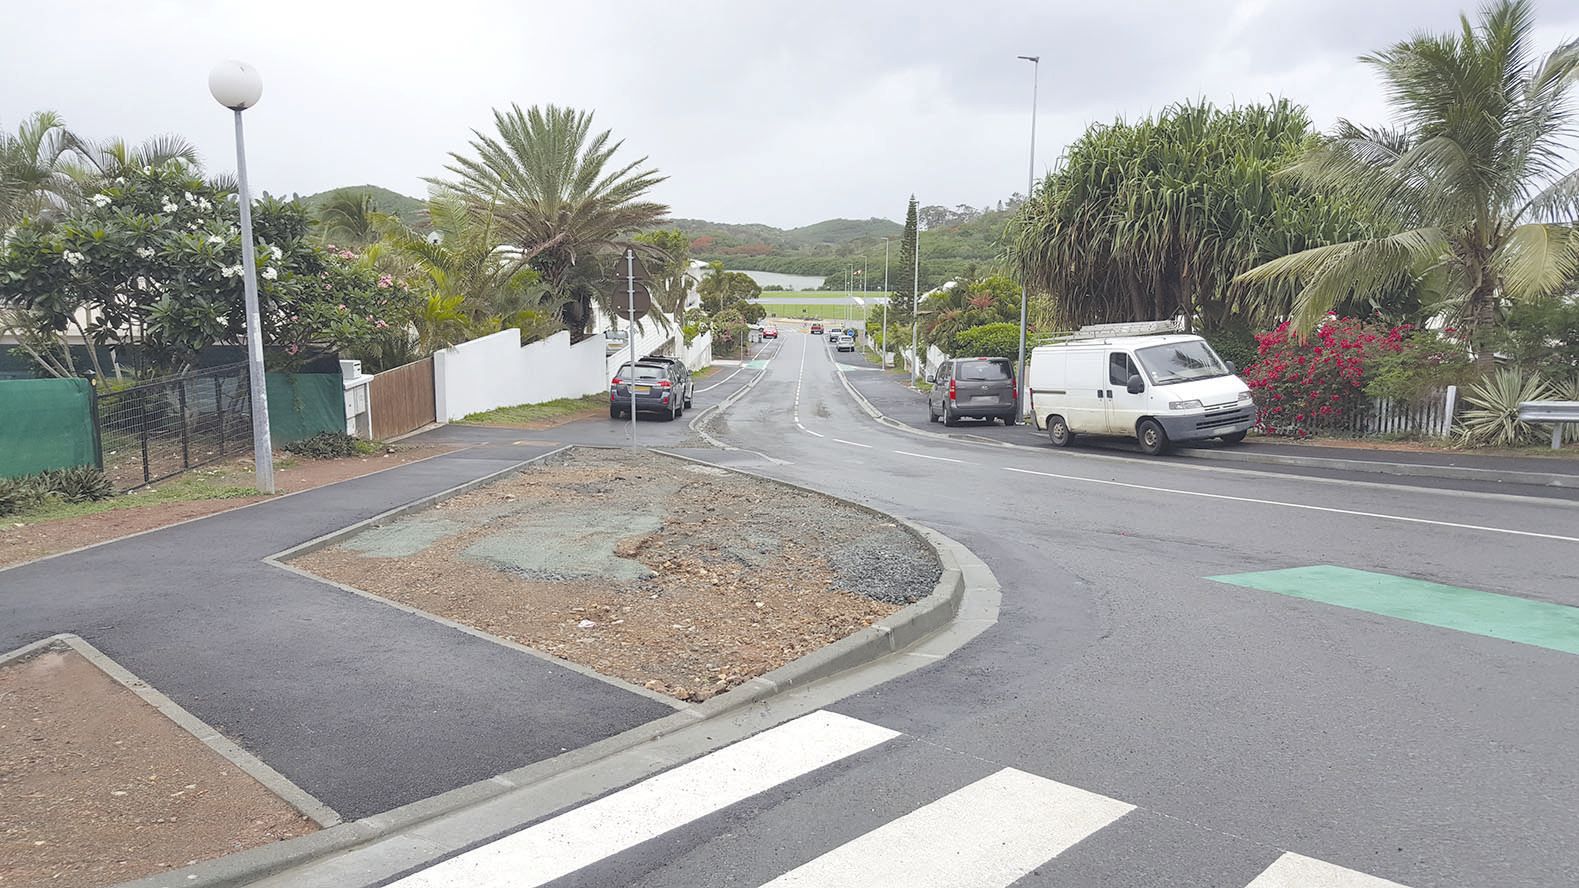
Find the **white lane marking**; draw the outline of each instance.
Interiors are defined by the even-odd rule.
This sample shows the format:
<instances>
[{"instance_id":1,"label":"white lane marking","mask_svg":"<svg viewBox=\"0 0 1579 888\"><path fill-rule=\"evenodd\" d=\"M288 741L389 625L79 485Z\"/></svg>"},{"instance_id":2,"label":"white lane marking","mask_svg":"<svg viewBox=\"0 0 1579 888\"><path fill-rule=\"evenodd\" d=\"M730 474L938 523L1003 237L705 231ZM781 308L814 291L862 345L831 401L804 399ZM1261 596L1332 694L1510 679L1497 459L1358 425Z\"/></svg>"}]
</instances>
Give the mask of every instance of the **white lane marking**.
<instances>
[{"instance_id":1,"label":"white lane marking","mask_svg":"<svg viewBox=\"0 0 1579 888\"><path fill-rule=\"evenodd\" d=\"M800 426L801 431L819 438L824 438L825 436L823 434L804 427L805 426Z\"/></svg>"},{"instance_id":2,"label":"white lane marking","mask_svg":"<svg viewBox=\"0 0 1579 888\"><path fill-rule=\"evenodd\" d=\"M393 883L391 888L530 888L549 882L798 777L892 739L899 732L827 711L817 711L702 757L559 816L450 859Z\"/></svg>"},{"instance_id":3,"label":"white lane marking","mask_svg":"<svg viewBox=\"0 0 1579 888\"><path fill-rule=\"evenodd\" d=\"M1351 870L1315 859L1288 852L1281 856L1245 888L1407 888L1399 883Z\"/></svg>"},{"instance_id":4,"label":"white lane marking","mask_svg":"<svg viewBox=\"0 0 1579 888\"><path fill-rule=\"evenodd\" d=\"M977 888L1008 886L1078 842L1133 810L1135 806L1008 767L886 824L767 883L763 888L864 888L868 886L903 886L907 888L939 888L968 885Z\"/></svg>"},{"instance_id":5,"label":"white lane marking","mask_svg":"<svg viewBox=\"0 0 1579 888\"><path fill-rule=\"evenodd\" d=\"M1206 498L1250 503L1404 522L1579 543L1579 538L1552 534L1395 515L1229 495L1145 485L1102 479L1096 479L1008 467L1004 467L1007 471L1065 480Z\"/></svg>"},{"instance_id":6,"label":"white lane marking","mask_svg":"<svg viewBox=\"0 0 1579 888\"><path fill-rule=\"evenodd\" d=\"M833 440L839 443L847 444L853 446L871 449L873 445L856 442L843 439L838 439L836 438L831 440Z\"/></svg>"},{"instance_id":7,"label":"white lane marking","mask_svg":"<svg viewBox=\"0 0 1579 888\"><path fill-rule=\"evenodd\" d=\"M964 460L937 456L928 455L899 450L892 450L893 453L926 459L956 463L964 463Z\"/></svg>"}]
</instances>

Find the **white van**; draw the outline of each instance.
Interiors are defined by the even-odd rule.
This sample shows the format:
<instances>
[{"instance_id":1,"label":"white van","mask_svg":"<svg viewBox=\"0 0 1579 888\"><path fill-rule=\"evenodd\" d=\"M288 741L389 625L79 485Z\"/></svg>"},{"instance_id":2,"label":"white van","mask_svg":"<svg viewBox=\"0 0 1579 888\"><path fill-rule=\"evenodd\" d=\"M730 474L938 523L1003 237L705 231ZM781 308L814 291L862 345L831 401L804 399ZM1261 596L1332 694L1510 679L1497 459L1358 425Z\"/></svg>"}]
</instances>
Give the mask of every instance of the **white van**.
<instances>
[{"instance_id":1,"label":"white van","mask_svg":"<svg viewBox=\"0 0 1579 888\"><path fill-rule=\"evenodd\" d=\"M1161 454L1174 442L1218 438L1230 444L1241 442L1256 420L1256 409L1247 386L1201 337L1190 335L1152 335L1073 340L1034 348L1028 372L1030 410L1037 429L1046 429L1053 446L1066 447L1077 434L1135 437L1146 454Z\"/></svg>"}]
</instances>

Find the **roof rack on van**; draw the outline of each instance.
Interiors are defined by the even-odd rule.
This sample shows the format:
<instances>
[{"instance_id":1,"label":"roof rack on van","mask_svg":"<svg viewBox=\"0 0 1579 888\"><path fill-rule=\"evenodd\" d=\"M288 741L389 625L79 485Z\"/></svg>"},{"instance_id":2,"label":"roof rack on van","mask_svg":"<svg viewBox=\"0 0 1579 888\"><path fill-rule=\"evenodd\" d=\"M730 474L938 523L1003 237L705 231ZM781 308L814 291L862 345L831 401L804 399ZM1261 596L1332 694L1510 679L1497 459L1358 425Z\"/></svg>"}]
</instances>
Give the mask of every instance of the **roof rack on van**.
<instances>
[{"instance_id":1,"label":"roof rack on van","mask_svg":"<svg viewBox=\"0 0 1579 888\"><path fill-rule=\"evenodd\" d=\"M1184 332L1183 318L1176 318L1166 320L1084 325L1076 331L1060 332L1039 338L1038 344L1048 344L1078 340L1097 339L1132 336L1163 335Z\"/></svg>"}]
</instances>

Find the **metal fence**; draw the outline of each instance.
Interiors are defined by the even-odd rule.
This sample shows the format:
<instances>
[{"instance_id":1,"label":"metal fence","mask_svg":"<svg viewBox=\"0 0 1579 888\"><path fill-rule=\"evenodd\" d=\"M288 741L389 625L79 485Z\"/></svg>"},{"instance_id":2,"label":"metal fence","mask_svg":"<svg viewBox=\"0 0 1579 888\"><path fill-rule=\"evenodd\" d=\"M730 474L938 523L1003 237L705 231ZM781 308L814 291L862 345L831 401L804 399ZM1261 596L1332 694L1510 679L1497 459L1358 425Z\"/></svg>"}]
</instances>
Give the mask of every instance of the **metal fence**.
<instances>
[{"instance_id":1,"label":"metal fence","mask_svg":"<svg viewBox=\"0 0 1579 888\"><path fill-rule=\"evenodd\" d=\"M237 363L154 380L97 396L95 409L105 472L120 490L138 487L229 456L251 452L250 394L247 364Z\"/></svg>"}]
</instances>

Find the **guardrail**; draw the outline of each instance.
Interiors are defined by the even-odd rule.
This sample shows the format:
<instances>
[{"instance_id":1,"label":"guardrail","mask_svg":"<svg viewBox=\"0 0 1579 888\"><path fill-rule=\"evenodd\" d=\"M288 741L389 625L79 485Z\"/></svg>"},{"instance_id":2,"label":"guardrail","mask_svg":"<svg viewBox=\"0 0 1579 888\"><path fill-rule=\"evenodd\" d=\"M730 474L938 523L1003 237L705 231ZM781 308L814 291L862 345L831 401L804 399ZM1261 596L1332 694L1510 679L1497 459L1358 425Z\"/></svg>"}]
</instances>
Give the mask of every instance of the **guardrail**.
<instances>
[{"instance_id":1,"label":"guardrail","mask_svg":"<svg viewBox=\"0 0 1579 888\"><path fill-rule=\"evenodd\" d=\"M1533 401L1520 403L1518 414L1522 422L1552 425L1552 450L1560 449L1564 424L1579 424L1579 401Z\"/></svg>"}]
</instances>

